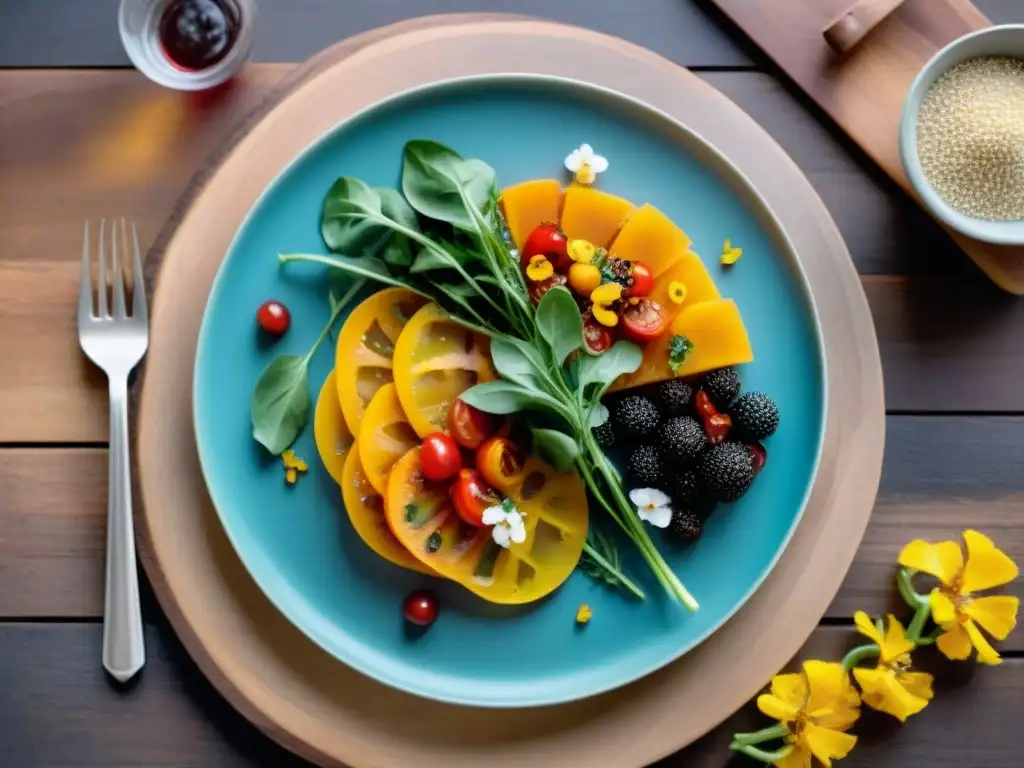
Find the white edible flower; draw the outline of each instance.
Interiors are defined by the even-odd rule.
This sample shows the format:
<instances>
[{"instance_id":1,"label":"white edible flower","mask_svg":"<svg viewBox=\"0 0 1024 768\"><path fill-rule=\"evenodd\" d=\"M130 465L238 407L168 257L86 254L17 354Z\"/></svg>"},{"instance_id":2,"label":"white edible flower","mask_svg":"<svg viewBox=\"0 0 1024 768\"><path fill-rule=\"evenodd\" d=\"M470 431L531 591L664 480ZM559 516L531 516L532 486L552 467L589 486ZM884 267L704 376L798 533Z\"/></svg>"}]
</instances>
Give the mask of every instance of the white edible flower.
<instances>
[{"instance_id":1,"label":"white edible flower","mask_svg":"<svg viewBox=\"0 0 1024 768\"><path fill-rule=\"evenodd\" d=\"M610 164L605 157L595 154L590 144L583 144L577 149L572 151L565 159L564 163L566 168L574 175L577 182L584 185L589 185L594 183L597 174L606 171Z\"/></svg>"},{"instance_id":2,"label":"white edible flower","mask_svg":"<svg viewBox=\"0 0 1024 768\"><path fill-rule=\"evenodd\" d=\"M630 491L629 495L630 499L637 507L637 513L640 519L658 528L666 528L670 523L672 516L672 510L670 504L670 497L662 491L652 488L641 488Z\"/></svg>"},{"instance_id":3,"label":"white edible flower","mask_svg":"<svg viewBox=\"0 0 1024 768\"><path fill-rule=\"evenodd\" d=\"M504 548L508 548L510 543L522 544L526 539L526 532L523 515L516 508L510 499L505 499L501 504L490 507L483 512L482 523L492 526L492 536L495 543Z\"/></svg>"}]
</instances>

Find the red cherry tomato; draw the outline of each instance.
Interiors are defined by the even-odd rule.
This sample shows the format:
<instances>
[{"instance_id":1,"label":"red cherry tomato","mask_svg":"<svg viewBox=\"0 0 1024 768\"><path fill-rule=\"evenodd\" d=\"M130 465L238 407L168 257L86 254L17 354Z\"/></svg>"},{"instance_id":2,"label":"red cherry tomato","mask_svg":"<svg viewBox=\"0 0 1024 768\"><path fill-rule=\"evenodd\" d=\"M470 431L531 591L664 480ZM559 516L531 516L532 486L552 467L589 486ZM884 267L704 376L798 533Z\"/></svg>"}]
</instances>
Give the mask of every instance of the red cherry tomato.
<instances>
[{"instance_id":1,"label":"red cherry tomato","mask_svg":"<svg viewBox=\"0 0 1024 768\"><path fill-rule=\"evenodd\" d=\"M286 332L290 324L290 312L281 302L270 300L261 305L257 312L257 321L260 328L269 335L280 336Z\"/></svg>"},{"instance_id":2,"label":"red cherry tomato","mask_svg":"<svg viewBox=\"0 0 1024 768\"><path fill-rule=\"evenodd\" d=\"M458 478L451 487L449 492L455 511L462 520L469 525L476 527L483 527L483 514L486 509L501 503L501 499L495 491L486 484L480 474L475 470L463 468L459 471Z\"/></svg>"},{"instance_id":3,"label":"red cherry tomato","mask_svg":"<svg viewBox=\"0 0 1024 768\"><path fill-rule=\"evenodd\" d=\"M594 354L600 354L607 350L612 344L613 340L612 335L610 330L595 319L589 310L583 316L583 338L588 350Z\"/></svg>"},{"instance_id":4,"label":"red cherry tomato","mask_svg":"<svg viewBox=\"0 0 1024 768\"><path fill-rule=\"evenodd\" d=\"M567 272L572 262L568 255L568 241L564 232L555 224L544 223L534 228L524 244L521 255L521 264L524 269L532 257L539 254L547 257L554 267L555 271L562 273Z\"/></svg>"},{"instance_id":5,"label":"red cherry tomato","mask_svg":"<svg viewBox=\"0 0 1024 768\"><path fill-rule=\"evenodd\" d=\"M409 594L403 604L403 615L408 622L420 626L428 626L436 620L439 609L437 599L432 593L424 591L418 591Z\"/></svg>"},{"instance_id":6,"label":"red cherry tomato","mask_svg":"<svg viewBox=\"0 0 1024 768\"><path fill-rule=\"evenodd\" d=\"M700 388L694 399L695 410L703 423L705 433L710 444L717 445L724 440L732 426L731 416L720 413L705 391Z\"/></svg>"},{"instance_id":7,"label":"red cherry tomato","mask_svg":"<svg viewBox=\"0 0 1024 768\"><path fill-rule=\"evenodd\" d=\"M483 480L493 486L507 487L513 479L523 471L523 460L520 452L516 444L507 438L499 437L492 437L483 443L476 453L476 468Z\"/></svg>"},{"instance_id":8,"label":"red cherry tomato","mask_svg":"<svg viewBox=\"0 0 1024 768\"><path fill-rule=\"evenodd\" d=\"M623 332L628 339L639 343L646 343L660 336L668 326L669 320L668 314L660 304L648 298L642 297L634 304L626 301L621 315Z\"/></svg>"},{"instance_id":9,"label":"red cherry tomato","mask_svg":"<svg viewBox=\"0 0 1024 768\"><path fill-rule=\"evenodd\" d=\"M449 412L449 425L452 435L457 443L463 447L475 450L483 443L485 439L495 433L501 427L501 419L494 415L479 410L469 405L460 399L456 399Z\"/></svg>"},{"instance_id":10,"label":"red cherry tomato","mask_svg":"<svg viewBox=\"0 0 1024 768\"><path fill-rule=\"evenodd\" d=\"M762 444L757 442L747 444L747 449L751 452L753 463L753 472L755 476L760 472L766 462L767 457L766 450Z\"/></svg>"},{"instance_id":11,"label":"red cherry tomato","mask_svg":"<svg viewBox=\"0 0 1024 768\"><path fill-rule=\"evenodd\" d=\"M653 288L654 282L654 277L649 267L640 261L634 261L632 271L632 277L633 281L632 285L627 292L627 297L640 297L647 296Z\"/></svg>"},{"instance_id":12,"label":"red cherry tomato","mask_svg":"<svg viewBox=\"0 0 1024 768\"><path fill-rule=\"evenodd\" d=\"M435 482L439 482L451 478L462 468L462 458L459 449L452 437L440 432L427 435L423 440L420 456L422 470L427 479Z\"/></svg>"}]
</instances>

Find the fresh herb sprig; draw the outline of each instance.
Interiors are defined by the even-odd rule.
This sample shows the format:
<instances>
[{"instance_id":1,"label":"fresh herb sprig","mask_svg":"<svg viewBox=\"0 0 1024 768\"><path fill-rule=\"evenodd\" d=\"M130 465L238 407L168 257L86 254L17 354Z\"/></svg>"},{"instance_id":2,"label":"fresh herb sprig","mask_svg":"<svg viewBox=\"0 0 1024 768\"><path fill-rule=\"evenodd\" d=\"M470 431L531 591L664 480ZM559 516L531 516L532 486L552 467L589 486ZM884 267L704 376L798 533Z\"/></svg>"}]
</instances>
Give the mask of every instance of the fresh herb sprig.
<instances>
[{"instance_id":1,"label":"fresh herb sprig","mask_svg":"<svg viewBox=\"0 0 1024 768\"><path fill-rule=\"evenodd\" d=\"M608 411L599 401L619 376L636 371L642 360L641 348L627 341L619 341L598 357L585 352L581 312L567 289L559 286L548 291L534 308L516 254L507 244L498 209L498 188L494 170L480 160L465 159L449 148L434 141L410 141L403 150L402 192L373 188L358 179L343 177L332 186L324 201L321 228L326 245L337 255L280 254L280 263L313 262L338 269L357 277L406 288L439 304L455 322L490 337L490 354L501 379L476 385L459 396L470 405L493 414L522 414L531 428L535 451L561 471L576 466L595 500L636 545L656 578L672 597L693 611L698 605L664 560L626 496L618 473L596 442L591 429L607 420ZM592 545L587 554L602 557L606 563L612 562Z\"/></svg>"},{"instance_id":2,"label":"fresh herb sprig","mask_svg":"<svg viewBox=\"0 0 1024 768\"><path fill-rule=\"evenodd\" d=\"M642 590L625 575L621 568L619 552L613 540L595 526L591 526L587 536L583 555L580 560L579 565L582 571L596 581L600 581L614 587L621 587L641 600L645 600L646 596Z\"/></svg>"}]
</instances>

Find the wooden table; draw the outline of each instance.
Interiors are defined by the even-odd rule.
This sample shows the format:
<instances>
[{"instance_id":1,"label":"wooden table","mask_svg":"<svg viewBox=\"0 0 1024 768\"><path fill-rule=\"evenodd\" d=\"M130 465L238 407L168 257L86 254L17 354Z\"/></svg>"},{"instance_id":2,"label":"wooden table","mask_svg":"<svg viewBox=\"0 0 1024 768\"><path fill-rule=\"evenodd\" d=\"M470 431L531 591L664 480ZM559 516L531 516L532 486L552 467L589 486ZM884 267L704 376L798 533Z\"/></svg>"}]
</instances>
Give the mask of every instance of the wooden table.
<instances>
[{"instance_id":1,"label":"wooden table","mask_svg":"<svg viewBox=\"0 0 1024 768\"><path fill-rule=\"evenodd\" d=\"M922 212L766 64L761 56L700 0L574 0L558 5L542 2L436 0L366 3L259 0L262 19L254 62L232 86L216 94L186 95L160 89L129 68L116 34L116 0L52 0L46 3L5 3L0 10L0 438L0 763L21 768L65 766L289 766L302 764L265 738L222 701L180 647L147 586L143 585L149 659L142 677L123 691L105 679L100 663L107 427L105 379L79 353L74 316L83 219L122 214L137 220L144 244L152 241L201 159L292 65L271 62L299 60L337 39L403 17L447 11L482 10L535 13L625 36L697 71L761 122L802 167L838 221L861 275L878 330L887 385L888 429L885 470L875 515L844 586L800 657L836 658L852 642L851 615L858 608L875 614L898 606L892 586L894 560L902 544L914 537L953 538L967 525L986 531L1020 563L1024 557L1024 304L993 287ZM937 700L907 725L870 713L858 725L861 743L843 766L1020 767L1015 723L1024 719L1024 631L1002 645L1006 662L998 669L938 663ZM750 706L700 742L660 766L738 766L725 749L731 732L761 727L764 721ZM1024 22L1024 8L1015 0L976 0L995 22Z\"/></svg>"}]
</instances>

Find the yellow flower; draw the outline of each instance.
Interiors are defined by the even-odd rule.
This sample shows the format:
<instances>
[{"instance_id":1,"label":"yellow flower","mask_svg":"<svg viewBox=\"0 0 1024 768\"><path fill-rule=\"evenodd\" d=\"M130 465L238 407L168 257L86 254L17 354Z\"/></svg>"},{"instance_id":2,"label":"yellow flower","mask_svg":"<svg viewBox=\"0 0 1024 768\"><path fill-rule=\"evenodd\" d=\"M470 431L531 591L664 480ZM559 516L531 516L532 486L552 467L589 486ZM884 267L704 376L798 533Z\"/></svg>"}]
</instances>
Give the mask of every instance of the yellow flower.
<instances>
[{"instance_id":1,"label":"yellow flower","mask_svg":"<svg viewBox=\"0 0 1024 768\"><path fill-rule=\"evenodd\" d=\"M766 715L779 721L789 732L785 739L793 750L773 763L779 768L807 768L810 764L812 755L828 768L832 759L841 759L851 751L857 741L855 736L845 733L859 718L859 697L841 664L813 660L804 662L802 673L778 675L772 679L770 693L758 696L757 707Z\"/></svg>"},{"instance_id":2,"label":"yellow flower","mask_svg":"<svg viewBox=\"0 0 1024 768\"><path fill-rule=\"evenodd\" d=\"M908 717L921 711L933 697L932 686L933 679L930 674L910 671L911 657L910 652L916 647L914 642L907 637L903 626L892 615L888 616L888 630L885 635L873 624L866 613L858 610L854 617L857 629L880 647L879 663L875 669L855 668L852 673L863 691L863 702L874 709L891 714L904 723Z\"/></svg>"},{"instance_id":3,"label":"yellow flower","mask_svg":"<svg viewBox=\"0 0 1024 768\"><path fill-rule=\"evenodd\" d=\"M527 277L533 281L538 282L549 279L554 273L554 268L550 261L543 255L539 254L531 257L526 270Z\"/></svg>"},{"instance_id":4,"label":"yellow flower","mask_svg":"<svg viewBox=\"0 0 1024 768\"><path fill-rule=\"evenodd\" d=\"M592 617L593 613L592 609L586 604L581 604L578 608L575 619L577 624L584 625L588 623Z\"/></svg>"},{"instance_id":5,"label":"yellow flower","mask_svg":"<svg viewBox=\"0 0 1024 768\"><path fill-rule=\"evenodd\" d=\"M673 281L669 283L668 296L671 302L678 305L684 302L688 292L685 284L680 281Z\"/></svg>"},{"instance_id":6,"label":"yellow flower","mask_svg":"<svg viewBox=\"0 0 1024 768\"><path fill-rule=\"evenodd\" d=\"M289 449L282 453L282 461L285 471L285 479L288 484L292 485L296 483L299 471L305 473L308 469L306 462L300 458L296 456L293 450Z\"/></svg>"},{"instance_id":7,"label":"yellow flower","mask_svg":"<svg viewBox=\"0 0 1024 768\"><path fill-rule=\"evenodd\" d=\"M617 283L610 282L599 286L592 292L590 298L593 303L592 312L595 319L603 325L610 327L616 326L619 320L616 304L621 298L623 291L623 287Z\"/></svg>"},{"instance_id":8,"label":"yellow flower","mask_svg":"<svg viewBox=\"0 0 1024 768\"><path fill-rule=\"evenodd\" d=\"M567 250L570 257L574 262L584 264L589 264L593 262L597 248L590 242L583 239L571 239L568 244Z\"/></svg>"},{"instance_id":9,"label":"yellow flower","mask_svg":"<svg viewBox=\"0 0 1024 768\"><path fill-rule=\"evenodd\" d=\"M726 239L723 245L723 249L720 260L723 265L730 265L734 264L739 260L743 252L741 248L733 248L730 240Z\"/></svg>"},{"instance_id":10,"label":"yellow flower","mask_svg":"<svg viewBox=\"0 0 1024 768\"><path fill-rule=\"evenodd\" d=\"M1020 599L1010 596L973 596L976 592L1007 584L1017 577L1019 570L1012 560L994 545L990 539L977 531L967 530L962 534L967 552L966 563L958 543L950 541L933 544L920 540L911 541L900 554L899 562L902 566L924 572L936 577L941 582L930 594L932 620L945 631L937 640L938 649L950 659L959 660L969 658L973 646L977 651L977 661L986 664L1000 664L1000 657L979 629L979 625L999 641L1005 639L1015 626Z\"/></svg>"}]
</instances>

